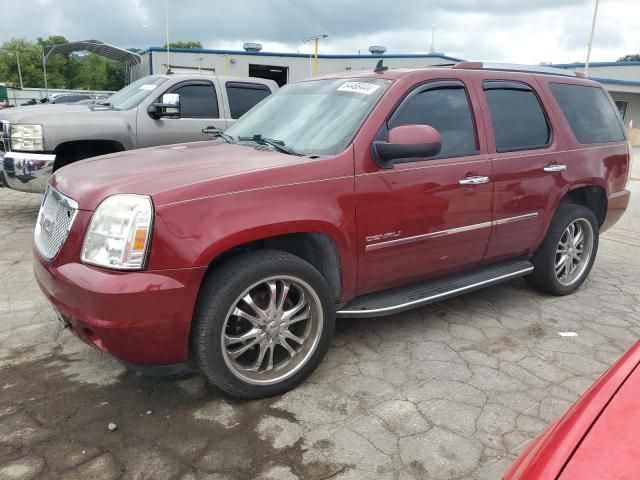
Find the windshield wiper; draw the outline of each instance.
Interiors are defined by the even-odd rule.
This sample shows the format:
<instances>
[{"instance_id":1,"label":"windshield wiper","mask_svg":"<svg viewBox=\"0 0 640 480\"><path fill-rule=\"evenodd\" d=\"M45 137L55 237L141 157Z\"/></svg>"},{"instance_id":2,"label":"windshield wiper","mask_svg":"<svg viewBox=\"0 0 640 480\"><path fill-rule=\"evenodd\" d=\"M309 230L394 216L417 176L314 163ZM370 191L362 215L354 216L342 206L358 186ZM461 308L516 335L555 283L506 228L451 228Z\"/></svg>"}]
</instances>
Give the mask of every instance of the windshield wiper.
<instances>
[{"instance_id":1,"label":"windshield wiper","mask_svg":"<svg viewBox=\"0 0 640 480\"><path fill-rule=\"evenodd\" d=\"M299 156L303 156L305 155L290 148L286 146L285 142L281 140L273 139L267 137L263 137L260 133L252 136L241 136L236 138L240 141L252 141L256 143L264 145L268 145L283 153L291 155Z\"/></svg>"}]
</instances>

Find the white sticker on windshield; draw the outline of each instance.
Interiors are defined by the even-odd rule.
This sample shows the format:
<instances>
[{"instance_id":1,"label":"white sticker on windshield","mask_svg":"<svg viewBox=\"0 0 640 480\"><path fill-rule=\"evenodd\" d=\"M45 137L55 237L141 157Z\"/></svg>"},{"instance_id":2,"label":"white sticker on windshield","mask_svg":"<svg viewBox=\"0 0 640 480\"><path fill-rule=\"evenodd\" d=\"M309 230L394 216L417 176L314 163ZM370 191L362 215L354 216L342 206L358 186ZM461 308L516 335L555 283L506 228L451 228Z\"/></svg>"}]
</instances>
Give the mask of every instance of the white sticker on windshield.
<instances>
[{"instance_id":1,"label":"white sticker on windshield","mask_svg":"<svg viewBox=\"0 0 640 480\"><path fill-rule=\"evenodd\" d=\"M154 90L157 86L158 85L150 84L144 84L139 87L140 90L146 90L150 91Z\"/></svg>"},{"instance_id":2,"label":"white sticker on windshield","mask_svg":"<svg viewBox=\"0 0 640 480\"><path fill-rule=\"evenodd\" d=\"M354 81L350 81L345 83L336 90L362 94L369 95L373 94L379 87L379 85L363 82Z\"/></svg>"}]
</instances>

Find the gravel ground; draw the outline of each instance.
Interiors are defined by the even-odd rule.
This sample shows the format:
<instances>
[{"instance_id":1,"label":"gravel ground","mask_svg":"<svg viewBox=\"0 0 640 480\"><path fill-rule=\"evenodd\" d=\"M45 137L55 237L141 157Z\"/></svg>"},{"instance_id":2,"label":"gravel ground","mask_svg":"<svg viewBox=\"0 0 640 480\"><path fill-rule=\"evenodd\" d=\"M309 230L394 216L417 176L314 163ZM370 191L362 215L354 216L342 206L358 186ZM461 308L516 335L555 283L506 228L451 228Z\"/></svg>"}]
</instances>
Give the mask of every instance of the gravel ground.
<instances>
[{"instance_id":1,"label":"gravel ground","mask_svg":"<svg viewBox=\"0 0 640 480\"><path fill-rule=\"evenodd\" d=\"M621 222L602 237L598 257L589 281L574 295L558 299L532 291L520 280L393 317L339 321L330 353L307 383L279 398L248 402L227 398L197 375L158 380L129 372L121 364L80 342L67 331L61 331L53 313L36 286L31 273L31 237L40 197L0 188L0 454L0 478L127 479L399 479L499 479L512 460L537 433L561 414L640 336L640 175L634 175L632 206ZM575 332L578 336L562 337L558 332Z\"/></svg>"}]
</instances>

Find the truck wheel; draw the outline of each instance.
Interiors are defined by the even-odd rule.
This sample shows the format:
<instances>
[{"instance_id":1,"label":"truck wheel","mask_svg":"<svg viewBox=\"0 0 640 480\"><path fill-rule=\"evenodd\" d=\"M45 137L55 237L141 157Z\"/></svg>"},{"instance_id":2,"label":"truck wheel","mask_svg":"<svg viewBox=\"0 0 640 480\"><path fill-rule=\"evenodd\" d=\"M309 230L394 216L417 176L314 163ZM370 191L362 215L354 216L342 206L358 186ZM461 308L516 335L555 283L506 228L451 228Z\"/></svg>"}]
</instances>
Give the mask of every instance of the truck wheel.
<instances>
[{"instance_id":1,"label":"truck wheel","mask_svg":"<svg viewBox=\"0 0 640 480\"><path fill-rule=\"evenodd\" d=\"M328 350L335 323L335 304L331 290L322 275L309 263L289 253L272 250L261 250L244 254L231 259L212 272L204 283L197 303L192 334L192 344L197 364L209 381L233 396L250 399L268 397L286 392L299 384L314 371Z\"/></svg>"},{"instance_id":2,"label":"truck wheel","mask_svg":"<svg viewBox=\"0 0 640 480\"><path fill-rule=\"evenodd\" d=\"M599 237L599 227L595 215L591 210L579 205L568 203L561 203L557 210L543 243L532 259L535 268L532 274L527 277L528 282L534 287L542 291L559 296L570 294L579 288L589 274L597 253Z\"/></svg>"}]
</instances>

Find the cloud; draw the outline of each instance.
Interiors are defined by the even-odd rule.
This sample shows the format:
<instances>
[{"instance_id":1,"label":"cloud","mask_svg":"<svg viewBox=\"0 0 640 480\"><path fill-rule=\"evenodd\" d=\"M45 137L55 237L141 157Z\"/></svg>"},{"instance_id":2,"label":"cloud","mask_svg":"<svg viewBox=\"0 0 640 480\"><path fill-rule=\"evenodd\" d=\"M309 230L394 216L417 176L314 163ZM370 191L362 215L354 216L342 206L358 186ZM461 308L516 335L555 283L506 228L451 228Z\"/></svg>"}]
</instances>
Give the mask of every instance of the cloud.
<instances>
[{"instance_id":1,"label":"cloud","mask_svg":"<svg viewBox=\"0 0 640 480\"><path fill-rule=\"evenodd\" d=\"M322 43L322 52L347 53L366 52L369 45L385 45L390 53L426 52L430 48L432 24L436 24L435 49L450 55L470 59L534 63L542 61L565 62L584 59L594 1L578 0L546 0L526 1L504 0L398 0L392 3L380 0L355 1L341 0L273 0L258 2L247 0L170 0L170 40L199 40L208 48L225 48L240 49L244 41L262 41L265 50L308 52L311 46L302 44L302 38L317 33L330 35ZM11 19L0 31L0 42L16 37L33 38L61 33L70 40L96 39L124 47L161 46L165 41L165 2L161 0L113 0L108 2L79 0L25 0L8 3L3 12ZM636 0L601 0L592 60L613 60L627 53L637 53L637 20L640 16L640 3Z\"/></svg>"}]
</instances>

